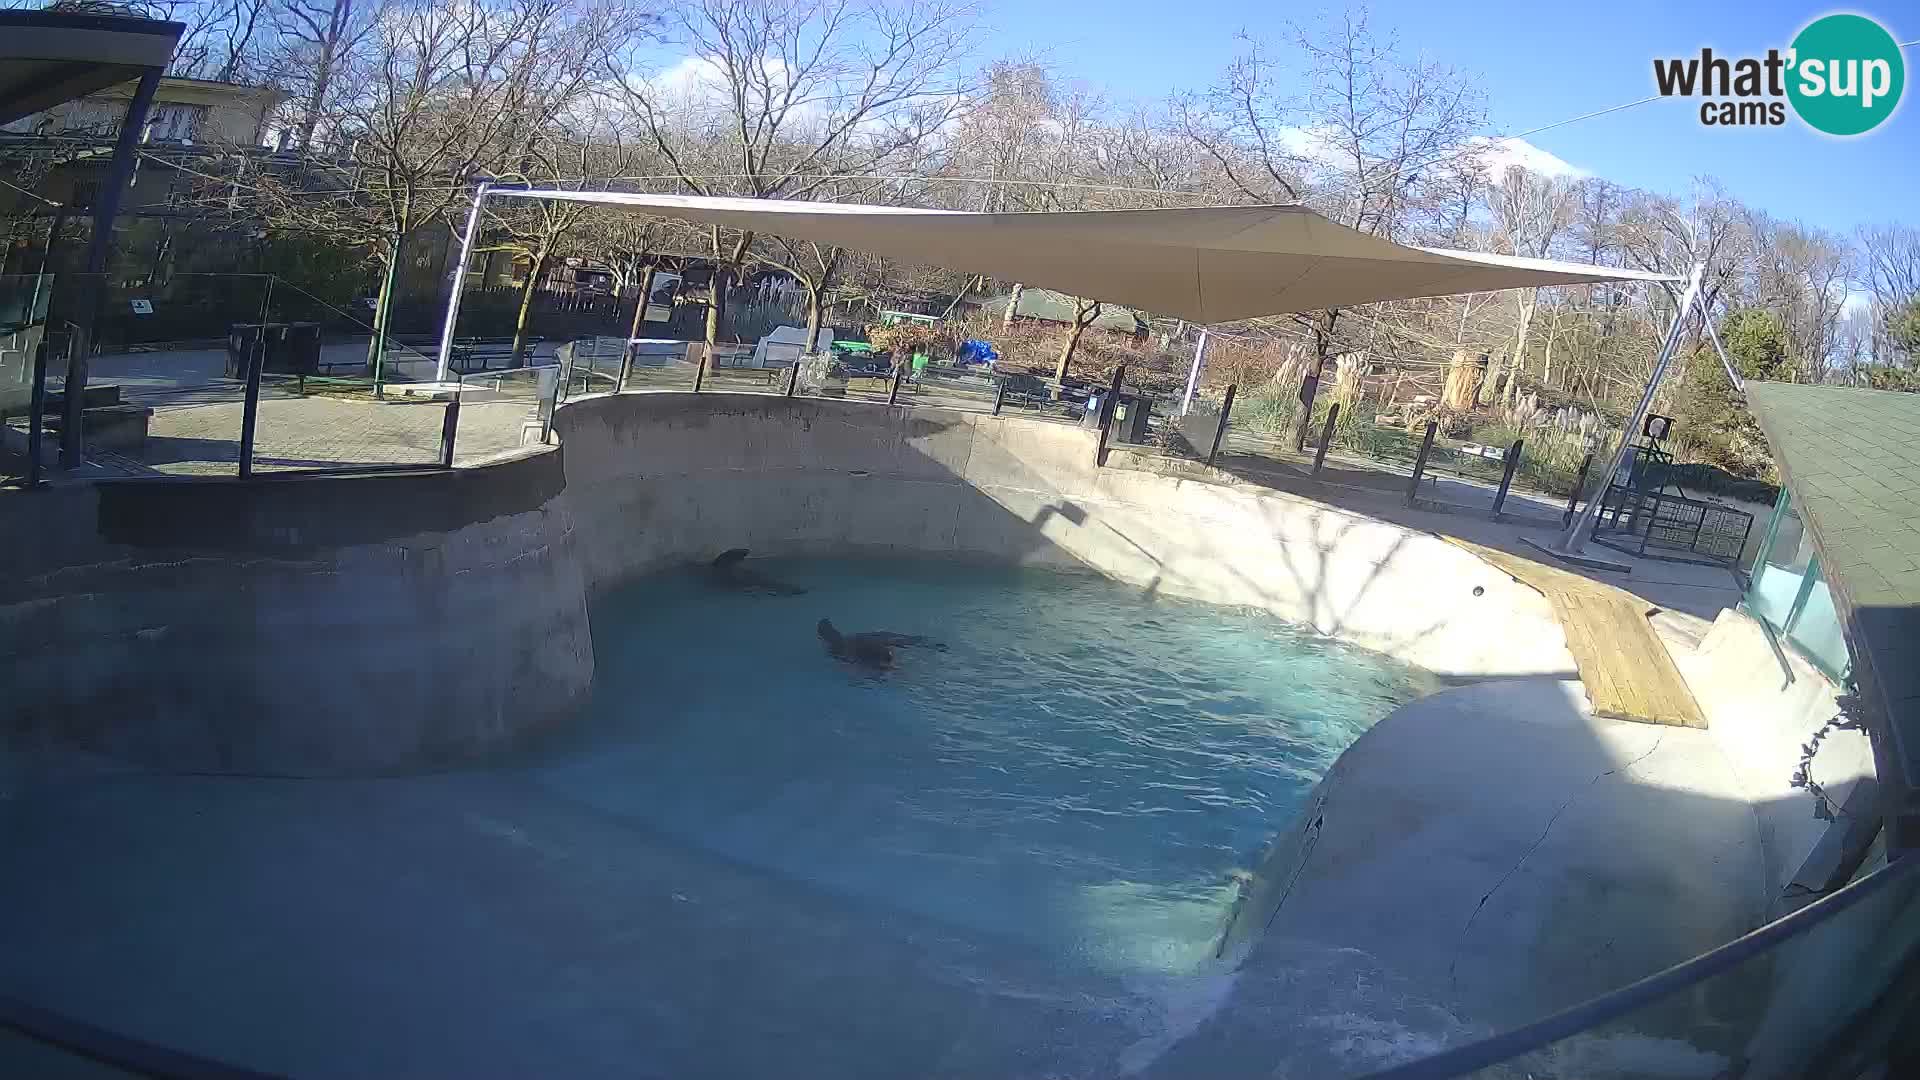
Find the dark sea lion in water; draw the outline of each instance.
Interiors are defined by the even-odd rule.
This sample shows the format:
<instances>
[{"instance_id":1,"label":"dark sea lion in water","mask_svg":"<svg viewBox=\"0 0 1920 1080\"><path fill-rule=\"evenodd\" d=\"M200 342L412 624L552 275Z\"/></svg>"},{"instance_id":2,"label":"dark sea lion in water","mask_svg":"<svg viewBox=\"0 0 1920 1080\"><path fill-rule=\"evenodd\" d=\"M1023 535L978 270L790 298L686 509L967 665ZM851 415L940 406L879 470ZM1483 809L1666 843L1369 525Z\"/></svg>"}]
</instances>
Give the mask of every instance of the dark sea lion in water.
<instances>
[{"instance_id":1,"label":"dark sea lion in water","mask_svg":"<svg viewBox=\"0 0 1920 1080\"><path fill-rule=\"evenodd\" d=\"M714 585L738 590L788 596L806 594L806 589L765 576L742 565L751 549L735 548L723 552L712 561L706 569L708 580Z\"/></svg>"},{"instance_id":2,"label":"dark sea lion in water","mask_svg":"<svg viewBox=\"0 0 1920 1080\"><path fill-rule=\"evenodd\" d=\"M890 668L894 661L893 649L900 647L928 647L944 649L944 645L924 636L899 634L883 631L843 634L826 618L821 618L816 625L817 634L826 645L830 655L839 660L875 668Z\"/></svg>"}]
</instances>

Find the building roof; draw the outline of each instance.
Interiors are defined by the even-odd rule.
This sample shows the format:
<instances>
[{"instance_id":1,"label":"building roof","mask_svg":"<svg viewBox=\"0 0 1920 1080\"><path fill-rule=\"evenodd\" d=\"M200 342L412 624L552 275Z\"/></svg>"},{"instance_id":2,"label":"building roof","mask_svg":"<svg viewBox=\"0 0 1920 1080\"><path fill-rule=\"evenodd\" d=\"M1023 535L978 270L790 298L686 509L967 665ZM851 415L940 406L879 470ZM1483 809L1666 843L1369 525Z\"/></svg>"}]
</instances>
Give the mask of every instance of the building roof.
<instances>
[{"instance_id":1,"label":"building roof","mask_svg":"<svg viewBox=\"0 0 1920 1080\"><path fill-rule=\"evenodd\" d=\"M165 69L185 28L181 23L111 15L58 13L42 11L0 11L0 125L143 75L147 70Z\"/></svg>"},{"instance_id":2,"label":"building roof","mask_svg":"<svg viewBox=\"0 0 1920 1080\"><path fill-rule=\"evenodd\" d=\"M1406 246L1340 225L1302 206L1242 206L1067 212L983 213L855 204L548 189L500 189L497 196L579 201L860 250L917 265L937 265L1203 323L1218 322L1396 299L1606 281L1668 281L1669 276L1628 269Z\"/></svg>"},{"instance_id":3,"label":"building roof","mask_svg":"<svg viewBox=\"0 0 1920 1080\"><path fill-rule=\"evenodd\" d=\"M1853 660L1855 684L1883 710L1909 791L1920 791L1920 394L1841 387L1748 382L1745 394L1767 437L1801 519L1813 536L1821 567L1841 615Z\"/></svg>"},{"instance_id":4,"label":"building roof","mask_svg":"<svg viewBox=\"0 0 1920 1080\"><path fill-rule=\"evenodd\" d=\"M1077 317L1078 299L1050 289L1028 288L1021 291L1016 316L1061 323L1073 323ZM1089 325L1093 328L1131 334L1146 326L1149 319L1120 304L1103 303L1100 312ZM1011 296L1010 292L986 301L982 306L990 312L1004 313Z\"/></svg>"}]
</instances>

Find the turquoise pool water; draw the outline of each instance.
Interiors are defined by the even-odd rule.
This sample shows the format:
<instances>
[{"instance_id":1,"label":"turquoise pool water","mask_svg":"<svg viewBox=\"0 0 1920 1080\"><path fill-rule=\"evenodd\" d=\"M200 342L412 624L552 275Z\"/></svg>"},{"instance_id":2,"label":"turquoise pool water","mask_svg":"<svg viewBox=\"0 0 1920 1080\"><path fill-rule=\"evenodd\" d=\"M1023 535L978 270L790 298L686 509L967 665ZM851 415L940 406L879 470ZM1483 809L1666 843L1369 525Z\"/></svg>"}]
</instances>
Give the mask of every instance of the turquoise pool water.
<instances>
[{"instance_id":1,"label":"turquoise pool water","mask_svg":"<svg viewBox=\"0 0 1920 1080\"><path fill-rule=\"evenodd\" d=\"M128 1035L277 1075L301 1076L834 1077L1344 1076L1469 1035L1365 953L1270 941L1256 978L1207 964L1243 872L1343 747L1396 704L1433 687L1424 675L1259 615L1154 598L1097 579L919 563L798 562L757 567L810 589L794 598L715 591L685 572L642 580L593 607L599 681L590 713L529 752L414 776L310 780L159 775L99 761L29 787L0 786L0 925L0 993ZM906 650L884 675L830 660L813 627L825 615L847 632L876 629L938 637L948 648ZM0 1075L41 1075L22 1047L0 1039ZM1169 1057L1201 1030L1195 1059Z\"/></svg>"},{"instance_id":2,"label":"turquoise pool water","mask_svg":"<svg viewBox=\"0 0 1920 1080\"><path fill-rule=\"evenodd\" d=\"M929 563L751 560L753 569L809 590L802 596L774 596L717 589L689 572L651 577L598 602L593 613L598 678L591 718L532 771L550 793L742 864L1113 972L1194 972L1212 955L1237 883L1339 753L1394 706L1437 688L1429 675L1265 615L1161 598L1091 577ZM814 627L823 616L845 633L880 630L935 637L945 648L900 648L894 669L880 673L830 659Z\"/></svg>"}]
</instances>

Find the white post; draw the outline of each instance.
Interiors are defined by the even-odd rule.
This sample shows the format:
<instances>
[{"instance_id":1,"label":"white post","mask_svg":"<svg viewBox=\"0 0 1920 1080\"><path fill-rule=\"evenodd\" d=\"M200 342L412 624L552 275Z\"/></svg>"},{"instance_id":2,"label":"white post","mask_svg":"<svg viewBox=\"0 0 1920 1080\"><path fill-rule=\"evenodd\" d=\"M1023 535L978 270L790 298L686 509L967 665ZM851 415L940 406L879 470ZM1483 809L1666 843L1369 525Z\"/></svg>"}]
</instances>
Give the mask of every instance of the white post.
<instances>
[{"instance_id":1,"label":"white post","mask_svg":"<svg viewBox=\"0 0 1920 1080\"><path fill-rule=\"evenodd\" d=\"M1551 550L1562 555L1579 555L1596 519L1604 493L1621 466L1630 442L1642 426L1679 341L1685 321L1693 313L1704 275L1705 264L1696 264L1689 277L1685 291L1676 308L1676 312L1640 401L1625 423L1621 437L1605 470L1598 474L1598 494L1590 499Z\"/></svg>"},{"instance_id":2,"label":"white post","mask_svg":"<svg viewBox=\"0 0 1920 1080\"><path fill-rule=\"evenodd\" d=\"M1204 354L1208 340L1208 330L1204 326L1200 332L1181 404L1181 415L1186 415L1190 410L1191 402L1196 391L1197 381L1203 365Z\"/></svg>"},{"instance_id":3,"label":"white post","mask_svg":"<svg viewBox=\"0 0 1920 1080\"><path fill-rule=\"evenodd\" d=\"M1716 328L1705 298L1700 296L1697 303L1703 323L1709 338L1723 366L1724 371L1735 390L1744 393L1745 389L1744 380L1728 356L1718 337Z\"/></svg>"},{"instance_id":4,"label":"white post","mask_svg":"<svg viewBox=\"0 0 1920 1080\"><path fill-rule=\"evenodd\" d=\"M467 268L477 234L483 205L491 186L484 181L477 186L461 243L459 261L454 270L454 279L448 302L437 359L436 381L443 383L448 381L451 351L458 313L463 293Z\"/></svg>"}]
</instances>

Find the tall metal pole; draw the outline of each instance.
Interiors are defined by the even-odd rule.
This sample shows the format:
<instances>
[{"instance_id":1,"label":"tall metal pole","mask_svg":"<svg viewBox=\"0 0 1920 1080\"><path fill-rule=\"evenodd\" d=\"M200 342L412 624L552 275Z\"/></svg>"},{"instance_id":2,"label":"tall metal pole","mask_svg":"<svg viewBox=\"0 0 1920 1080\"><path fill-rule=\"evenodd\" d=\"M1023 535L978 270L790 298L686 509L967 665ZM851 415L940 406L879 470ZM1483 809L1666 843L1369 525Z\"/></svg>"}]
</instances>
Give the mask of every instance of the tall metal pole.
<instances>
[{"instance_id":1,"label":"tall metal pole","mask_svg":"<svg viewBox=\"0 0 1920 1080\"><path fill-rule=\"evenodd\" d=\"M1203 327L1200 332L1181 404L1181 415L1186 415L1190 410L1191 403L1197 387L1197 380L1202 369L1205 351L1208 341L1208 329Z\"/></svg>"},{"instance_id":2,"label":"tall metal pole","mask_svg":"<svg viewBox=\"0 0 1920 1080\"><path fill-rule=\"evenodd\" d=\"M1624 425L1621 438L1604 470L1599 474L1598 485L1602 494L1618 472L1632 439L1642 426L1679 341L1686 320L1692 314L1701 288L1705 267L1704 263L1694 265L1642 397ZM1579 555L1597 517L1602 498L1594 497L1589 499L1551 550L1560 555Z\"/></svg>"},{"instance_id":3,"label":"tall metal pole","mask_svg":"<svg viewBox=\"0 0 1920 1080\"><path fill-rule=\"evenodd\" d=\"M80 278L77 328L69 348L68 367L63 387L63 420L60 446L63 467L73 469L83 464L83 423L88 365L94 343L93 334L100 311L113 245L113 226L132 175L139 144L144 141L145 130L162 72L149 68L142 75L124 115L106 180L99 189L84 270Z\"/></svg>"},{"instance_id":4,"label":"tall metal pole","mask_svg":"<svg viewBox=\"0 0 1920 1080\"><path fill-rule=\"evenodd\" d=\"M484 202L490 190L490 183L483 181L477 186L461 242L459 260L454 272L454 279L448 302L437 358L436 381L444 383L448 378L452 345L466 277L466 269L472 254ZM643 296L640 301L644 305L647 299Z\"/></svg>"}]
</instances>

